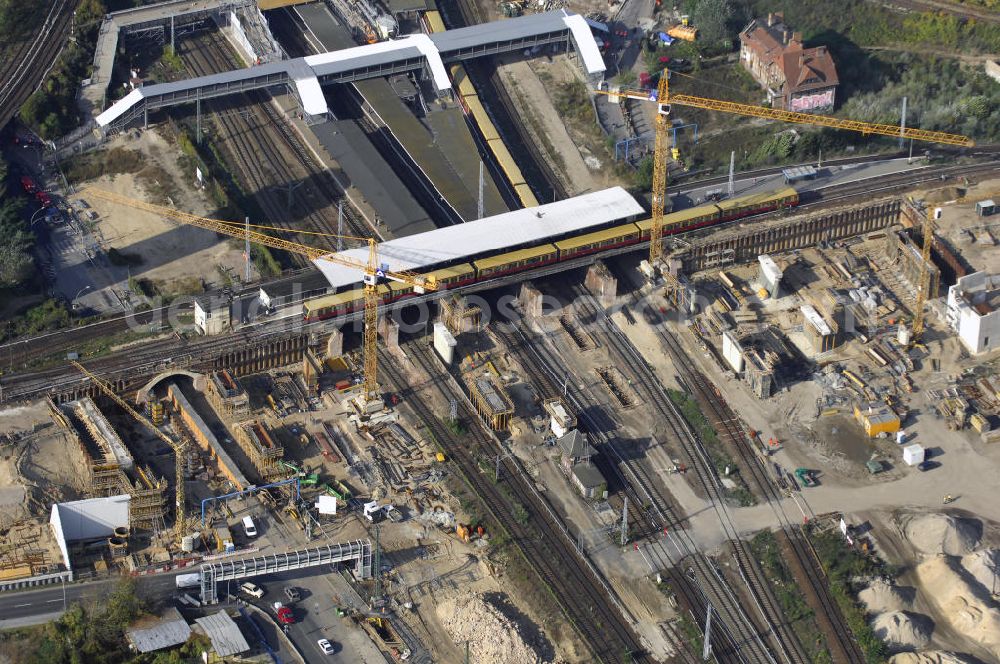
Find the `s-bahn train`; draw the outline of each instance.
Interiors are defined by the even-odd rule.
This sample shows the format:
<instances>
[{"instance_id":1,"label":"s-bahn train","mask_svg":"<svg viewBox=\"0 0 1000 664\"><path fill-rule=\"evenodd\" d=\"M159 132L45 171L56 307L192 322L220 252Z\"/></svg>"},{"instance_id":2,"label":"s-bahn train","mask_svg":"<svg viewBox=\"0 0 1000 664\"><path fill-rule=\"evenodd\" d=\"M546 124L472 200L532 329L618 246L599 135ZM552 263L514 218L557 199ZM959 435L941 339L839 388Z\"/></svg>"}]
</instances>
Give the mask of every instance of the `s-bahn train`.
<instances>
[{"instance_id":1,"label":"s-bahn train","mask_svg":"<svg viewBox=\"0 0 1000 664\"><path fill-rule=\"evenodd\" d=\"M438 289L443 290L539 267L601 251L634 244L649 240L652 223L650 218L568 236L552 242L505 252L473 257L471 262L443 266L422 274L436 280ZM749 195L687 209L665 215L663 236L681 233L761 213L797 206L800 198L794 188L788 187L774 192ZM359 288L306 301L303 314L306 321L314 321L348 314L363 307L363 290ZM380 298L383 304L392 302L413 294L412 287L396 282L379 285Z\"/></svg>"}]
</instances>

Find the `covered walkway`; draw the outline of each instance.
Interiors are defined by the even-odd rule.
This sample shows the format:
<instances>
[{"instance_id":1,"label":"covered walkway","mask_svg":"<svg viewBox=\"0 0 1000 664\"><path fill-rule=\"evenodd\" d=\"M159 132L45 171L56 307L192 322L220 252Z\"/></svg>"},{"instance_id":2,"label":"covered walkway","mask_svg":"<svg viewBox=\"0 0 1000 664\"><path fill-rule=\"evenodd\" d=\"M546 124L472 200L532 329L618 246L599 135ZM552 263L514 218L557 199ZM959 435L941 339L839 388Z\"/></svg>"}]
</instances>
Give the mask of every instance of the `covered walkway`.
<instances>
[{"instance_id":1,"label":"covered walkway","mask_svg":"<svg viewBox=\"0 0 1000 664\"><path fill-rule=\"evenodd\" d=\"M562 43L573 46L588 77L599 79L606 69L588 21L581 16L560 10L457 29L431 35L416 34L389 41L261 65L183 81L148 86L134 90L97 117L97 124L105 131L120 129L141 116L146 123L151 110L275 86L287 86L295 92L305 113L311 116L325 116L328 110L321 86L330 84L351 82L422 69L429 74L437 92L441 93L452 88L445 64L485 56L528 49L549 44Z\"/></svg>"}]
</instances>

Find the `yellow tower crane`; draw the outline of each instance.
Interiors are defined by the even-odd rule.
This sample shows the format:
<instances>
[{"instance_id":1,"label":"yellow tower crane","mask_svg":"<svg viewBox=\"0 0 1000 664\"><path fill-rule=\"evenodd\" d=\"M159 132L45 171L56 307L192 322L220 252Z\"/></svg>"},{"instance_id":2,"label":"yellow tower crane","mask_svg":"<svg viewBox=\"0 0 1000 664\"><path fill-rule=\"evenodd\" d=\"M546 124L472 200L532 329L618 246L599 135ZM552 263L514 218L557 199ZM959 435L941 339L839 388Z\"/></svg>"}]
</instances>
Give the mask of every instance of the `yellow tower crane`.
<instances>
[{"instance_id":1,"label":"yellow tower crane","mask_svg":"<svg viewBox=\"0 0 1000 664\"><path fill-rule=\"evenodd\" d=\"M806 124L886 136L907 138L956 146L973 146L973 140L965 136L886 124L870 123L827 116L776 109L753 105L685 95L670 95L669 90L669 70L662 71L657 90L637 89L601 90L595 91L600 94L656 103L658 107L656 124L652 192L652 209L649 262L652 269L656 270L662 257L662 240L664 207L667 194L667 170L669 117L671 105L678 105L793 123ZM668 289L678 287L677 281L667 274Z\"/></svg>"},{"instance_id":2,"label":"yellow tower crane","mask_svg":"<svg viewBox=\"0 0 1000 664\"><path fill-rule=\"evenodd\" d=\"M104 190L88 187L80 195L102 199L125 206L150 212L174 221L210 230L265 246L303 255L312 260L321 259L356 269L361 273L364 287L363 393L355 404L363 415L379 410L381 402L378 391L377 376L378 356L377 358L378 286L380 281L391 280L412 286L417 293L437 290L436 279L406 271L392 271L380 265L377 252L377 239L348 236L339 236L345 239L366 242L369 250L368 261L363 262L311 246L272 236L256 230L247 230L244 224L206 218L166 207L140 201Z\"/></svg>"},{"instance_id":3,"label":"yellow tower crane","mask_svg":"<svg viewBox=\"0 0 1000 664\"><path fill-rule=\"evenodd\" d=\"M930 287L930 265L934 226L934 220L940 217L940 208L929 208L924 218L922 231L923 239L919 280L914 316L909 345L917 344L923 332L925 320L924 310Z\"/></svg>"},{"instance_id":4,"label":"yellow tower crane","mask_svg":"<svg viewBox=\"0 0 1000 664\"><path fill-rule=\"evenodd\" d=\"M187 444L183 441L177 441L164 433L147 418L136 410L127 402L116 394L112 386L94 374L77 361L70 360L71 364L94 383L104 394L113 400L134 419L144 425L152 431L175 452L175 489L176 493L175 530L176 535L179 539L185 534L186 520L184 466L186 459Z\"/></svg>"}]
</instances>

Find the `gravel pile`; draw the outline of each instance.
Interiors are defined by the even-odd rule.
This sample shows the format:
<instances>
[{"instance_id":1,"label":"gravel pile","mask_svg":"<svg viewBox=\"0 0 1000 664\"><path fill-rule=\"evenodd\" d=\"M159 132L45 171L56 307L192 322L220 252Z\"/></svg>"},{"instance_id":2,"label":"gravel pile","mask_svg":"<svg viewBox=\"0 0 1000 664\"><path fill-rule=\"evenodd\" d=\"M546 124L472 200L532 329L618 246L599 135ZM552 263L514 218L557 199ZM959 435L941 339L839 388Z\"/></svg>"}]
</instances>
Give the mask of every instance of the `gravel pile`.
<instances>
[{"instance_id":1,"label":"gravel pile","mask_svg":"<svg viewBox=\"0 0 1000 664\"><path fill-rule=\"evenodd\" d=\"M903 589L882 579L875 579L870 585L859 593L859 598L869 613L880 613L898 611L910 608L912 601L908 595L912 593L912 589Z\"/></svg>"},{"instance_id":2,"label":"gravel pile","mask_svg":"<svg viewBox=\"0 0 1000 664\"><path fill-rule=\"evenodd\" d=\"M971 552L979 545L982 529L981 524L975 520L958 518L944 514L927 514L914 518L905 524L905 533L910 542L923 553L928 555L945 554L955 556L962 556Z\"/></svg>"},{"instance_id":3,"label":"gravel pile","mask_svg":"<svg viewBox=\"0 0 1000 664\"><path fill-rule=\"evenodd\" d=\"M990 661L1000 661L1000 611L993 600L978 587L973 587L969 582L968 572L961 566L959 559L946 556L938 556L925 560L915 568L923 590L923 597L937 606L939 619L947 623L954 631L975 642L990 652L993 657Z\"/></svg>"},{"instance_id":4,"label":"gravel pile","mask_svg":"<svg viewBox=\"0 0 1000 664\"><path fill-rule=\"evenodd\" d=\"M927 651L919 653L902 653L892 656L889 661L890 664L971 664L976 661L954 653L939 651Z\"/></svg>"},{"instance_id":5,"label":"gravel pile","mask_svg":"<svg viewBox=\"0 0 1000 664\"><path fill-rule=\"evenodd\" d=\"M543 661L536 652L525 640L518 625L509 619L478 595L470 595L452 600L447 600L437 605L436 610L441 623L456 644L463 647L468 640L470 647L470 660L476 662L487 662L499 664L532 664Z\"/></svg>"},{"instance_id":6,"label":"gravel pile","mask_svg":"<svg viewBox=\"0 0 1000 664\"><path fill-rule=\"evenodd\" d=\"M989 593L1000 590L1000 549L986 549L962 557L962 565L983 587Z\"/></svg>"},{"instance_id":7,"label":"gravel pile","mask_svg":"<svg viewBox=\"0 0 1000 664\"><path fill-rule=\"evenodd\" d=\"M888 645L892 650L907 649L916 649L924 647L929 643L932 629L929 620L925 616L899 611L892 611L878 615L872 623L872 627L876 635Z\"/></svg>"}]
</instances>

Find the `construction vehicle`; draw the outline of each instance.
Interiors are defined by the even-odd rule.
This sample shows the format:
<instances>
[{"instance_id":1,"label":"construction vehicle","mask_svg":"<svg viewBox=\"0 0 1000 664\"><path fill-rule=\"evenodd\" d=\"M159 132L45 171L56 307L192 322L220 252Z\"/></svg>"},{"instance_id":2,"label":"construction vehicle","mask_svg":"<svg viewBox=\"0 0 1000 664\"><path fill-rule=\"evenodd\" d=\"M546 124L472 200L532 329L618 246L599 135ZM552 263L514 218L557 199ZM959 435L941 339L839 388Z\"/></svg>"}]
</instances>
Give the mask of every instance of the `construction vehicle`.
<instances>
[{"instance_id":1,"label":"construction vehicle","mask_svg":"<svg viewBox=\"0 0 1000 664\"><path fill-rule=\"evenodd\" d=\"M805 487L814 487L818 485L818 482L815 477L814 471L806 468L797 468L795 471L795 475L799 482Z\"/></svg>"},{"instance_id":2,"label":"construction vehicle","mask_svg":"<svg viewBox=\"0 0 1000 664\"><path fill-rule=\"evenodd\" d=\"M314 486L318 483L319 479L318 473L307 474L304 470L284 460L279 460L278 463L285 468L293 472L295 477L299 478L300 485L305 486Z\"/></svg>"},{"instance_id":3,"label":"construction vehicle","mask_svg":"<svg viewBox=\"0 0 1000 664\"><path fill-rule=\"evenodd\" d=\"M689 16L685 15L681 17L681 23L673 25L666 30L667 35L676 39L693 42L696 41L698 29L690 25Z\"/></svg>"},{"instance_id":4,"label":"construction vehicle","mask_svg":"<svg viewBox=\"0 0 1000 664\"><path fill-rule=\"evenodd\" d=\"M377 379L378 357L377 347L378 329L379 284L387 280L410 285L417 294L437 290L436 279L411 272L390 270L388 266L379 262L377 239L343 235L335 236L341 239L364 242L368 245L368 261L364 262L322 249L266 234L262 230L283 231L288 230L266 226L252 226L243 223L222 221L198 216L166 207L148 203L96 188L88 188L79 193L84 197L93 197L159 215L169 220L194 226L253 243L302 255L314 261L320 259L356 269L360 272L364 286L363 391L353 400L359 416L366 417L378 412L384 407L379 395Z\"/></svg>"},{"instance_id":5,"label":"construction vehicle","mask_svg":"<svg viewBox=\"0 0 1000 664\"><path fill-rule=\"evenodd\" d=\"M94 383L100 390L134 419L144 425L173 450L175 455L175 533L178 539L187 533L186 526L185 488L184 468L186 464L186 458L187 446L185 441L177 441L164 433L148 419L115 393L114 389L106 382L91 372L78 362L70 359L71 364Z\"/></svg>"},{"instance_id":6,"label":"construction vehicle","mask_svg":"<svg viewBox=\"0 0 1000 664\"><path fill-rule=\"evenodd\" d=\"M655 272L660 264L663 252L664 205L667 197L667 170L670 145L669 136L671 106L676 105L794 123L814 125L859 132L960 146L973 146L975 141L965 136L886 124L869 123L814 114L797 112L687 95L669 95L669 73L664 69L656 91L637 89L597 90L598 94L609 95L618 99L625 98L656 103L658 107L656 122L653 181L651 193L652 203L649 267ZM676 276L664 271L667 289L667 299L676 307L681 303L683 296L680 283Z\"/></svg>"}]
</instances>

